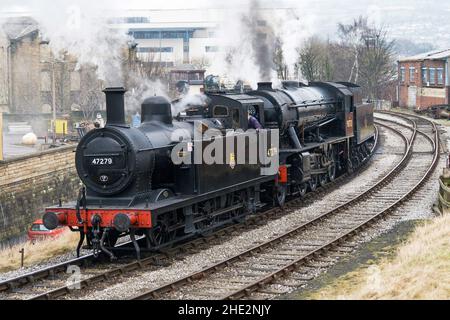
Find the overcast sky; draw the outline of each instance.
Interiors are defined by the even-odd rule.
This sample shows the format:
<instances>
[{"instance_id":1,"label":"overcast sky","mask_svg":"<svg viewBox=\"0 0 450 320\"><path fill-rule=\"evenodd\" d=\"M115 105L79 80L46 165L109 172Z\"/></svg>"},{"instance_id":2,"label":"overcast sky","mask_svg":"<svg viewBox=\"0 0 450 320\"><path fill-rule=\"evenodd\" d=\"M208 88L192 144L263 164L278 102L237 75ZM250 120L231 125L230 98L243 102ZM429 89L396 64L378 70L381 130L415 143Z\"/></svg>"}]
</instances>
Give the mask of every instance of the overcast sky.
<instances>
[{"instance_id":1,"label":"overcast sky","mask_svg":"<svg viewBox=\"0 0 450 320\"><path fill-rule=\"evenodd\" d=\"M259 0L264 7L293 7L300 8L302 14L310 20L316 33L333 38L338 22L349 22L360 15L368 16L375 23L384 25L389 28L393 37L398 38L404 38L418 42L429 42L438 47L450 47L450 1L440 0L300 0ZM95 5L103 4L106 9L162 9L213 8L219 6L241 6L244 1L248 3L252 0L228 0L224 1L210 0L106 0L95 0ZM14 10L27 10L30 6L37 5L41 6L46 0L1 0L0 10L4 12ZM91 0L58 0L58 4L66 2L69 6L80 2L80 6L93 4ZM51 4L55 1L47 0Z\"/></svg>"}]
</instances>

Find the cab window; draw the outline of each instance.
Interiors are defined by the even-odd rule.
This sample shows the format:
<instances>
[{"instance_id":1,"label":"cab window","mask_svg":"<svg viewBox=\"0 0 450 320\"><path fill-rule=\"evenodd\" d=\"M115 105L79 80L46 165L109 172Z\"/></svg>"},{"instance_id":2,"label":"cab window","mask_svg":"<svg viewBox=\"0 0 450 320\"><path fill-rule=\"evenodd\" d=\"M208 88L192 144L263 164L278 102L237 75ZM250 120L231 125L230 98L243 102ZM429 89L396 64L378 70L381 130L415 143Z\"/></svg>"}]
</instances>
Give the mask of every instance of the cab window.
<instances>
[{"instance_id":1,"label":"cab window","mask_svg":"<svg viewBox=\"0 0 450 320\"><path fill-rule=\"evenodd\" d=\"M213 110L213 117L227 117L228 115L228 108L224 106L215 106Z\"/></svg>"}]
</instances>

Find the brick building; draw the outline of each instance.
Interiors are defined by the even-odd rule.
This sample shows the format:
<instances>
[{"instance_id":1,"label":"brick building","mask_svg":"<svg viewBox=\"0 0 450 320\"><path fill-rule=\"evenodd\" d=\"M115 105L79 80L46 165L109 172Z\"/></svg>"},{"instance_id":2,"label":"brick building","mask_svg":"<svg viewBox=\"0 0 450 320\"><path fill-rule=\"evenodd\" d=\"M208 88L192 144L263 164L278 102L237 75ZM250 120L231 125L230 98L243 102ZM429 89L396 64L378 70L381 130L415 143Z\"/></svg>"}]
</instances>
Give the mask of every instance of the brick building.
<instances>
[{"instance_id":1,"label":"brick building","mask_svg":"<svg viewBox=\"0 0 450 320\"><path fill-rule=\"evenodd\" d=\"M27 17L9 18L0 28L0 112L15 114L48 114L52 112L53 98L55 103L57 113L68 113L73 110L80 110L84 104L88 104L99 100L91 98L97 94L100 98L102 85L97 79L95 68L85 66L76 70L77 61L69 55L56 59L50 49L49 42L41 37L38 24L32 19Z\"/></svg>"},{"instance_id":2,"label":"brick building","mask_svg":"<svg viewBox=\"0 0 450 320\"><path fill-rule=\"evenodd\" d=\"M449 104L449 89L450 85L448 73L449 67L450 49L430 52L410 57L400 59L398 62L398 72L399 76L398 91L398 99L400 107L406 107L420 109L425 109L434 105Z\"/></svg>"}]
</instances>

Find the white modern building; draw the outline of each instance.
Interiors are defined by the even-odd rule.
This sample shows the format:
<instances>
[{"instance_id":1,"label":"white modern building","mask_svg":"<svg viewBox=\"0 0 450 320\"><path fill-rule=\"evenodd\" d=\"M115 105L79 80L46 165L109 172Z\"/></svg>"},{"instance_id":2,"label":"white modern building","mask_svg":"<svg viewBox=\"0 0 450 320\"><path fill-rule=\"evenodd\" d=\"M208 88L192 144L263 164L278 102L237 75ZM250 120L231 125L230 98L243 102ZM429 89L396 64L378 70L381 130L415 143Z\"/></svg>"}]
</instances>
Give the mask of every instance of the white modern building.
<instances>
[{"instance_id":1,"label":"white modern building","mask_svg":"<svg viewBox=\"0 0 450 320\"><path fill-rule=\"evenodd\" d=\"M214 57L214 54L219 50L216 32L220 22L219 15L221 14L215 9L205 10L174 10L130 11L124 16L111 19L110 24L112 28L124 29L127 33L133 37L138 46L137 48L139 57L145 61L160 62L168 66L190 63Z\"/></svg>"},{"instance_id":2,"label":"white modern building","mask_svg":"<svg viewBox=\"0 0 450 320\"><path fill-rule=\"evenodd\" d=\"M216 58L222 49L221 45L220 33L226 31L223 26L233 21L239 21L238 12L234 9L207 9L176 9L154 10L134 10L128 11L121 16L111 19L110 24L112 28L122 29L133 37L138 46L138 53L143 60L148 59L153 62L158 61L167 65L191 64L204 65ZM275 15L282 16L293 10L286 8L259 9L264 20L272 19Z\"/></svg>"}]
</instances>

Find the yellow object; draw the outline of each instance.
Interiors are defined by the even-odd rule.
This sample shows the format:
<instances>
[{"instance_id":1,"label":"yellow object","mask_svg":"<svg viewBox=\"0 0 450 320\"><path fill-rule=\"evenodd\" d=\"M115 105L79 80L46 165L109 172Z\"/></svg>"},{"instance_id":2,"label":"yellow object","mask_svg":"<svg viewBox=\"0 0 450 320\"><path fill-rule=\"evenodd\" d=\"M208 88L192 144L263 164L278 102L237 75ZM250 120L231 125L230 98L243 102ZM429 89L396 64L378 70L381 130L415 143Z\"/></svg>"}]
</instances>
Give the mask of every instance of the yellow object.
<instances>
[{"instance_id":1,"label":"yellow object","mask_svg":"<svg viewBox=\"0 0 450 320\"><path fill-rule=\"evenodd\" d=\"M56 119L55 122L55 133L58 135L67 135L68 131L68 121L66 120Z\"/></svg>"},{"instance_id":2,"label":"yellow object","mask_svg":"<svg viewBox=\"0 0 450 320\"><path fill-rule=\"evenodd\" d=\"M0 161L4 160L3 159L3 115L0 111Z\"/></svg>"}]
</instances>

